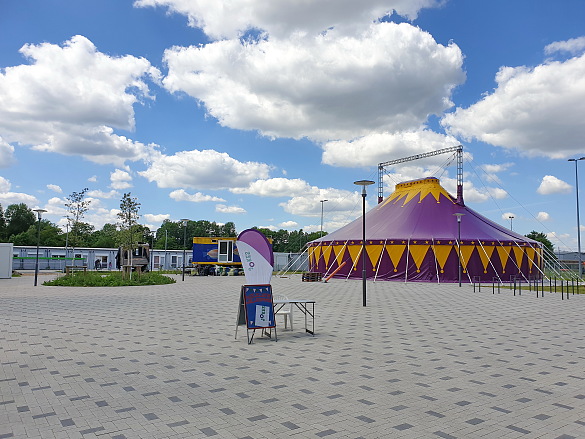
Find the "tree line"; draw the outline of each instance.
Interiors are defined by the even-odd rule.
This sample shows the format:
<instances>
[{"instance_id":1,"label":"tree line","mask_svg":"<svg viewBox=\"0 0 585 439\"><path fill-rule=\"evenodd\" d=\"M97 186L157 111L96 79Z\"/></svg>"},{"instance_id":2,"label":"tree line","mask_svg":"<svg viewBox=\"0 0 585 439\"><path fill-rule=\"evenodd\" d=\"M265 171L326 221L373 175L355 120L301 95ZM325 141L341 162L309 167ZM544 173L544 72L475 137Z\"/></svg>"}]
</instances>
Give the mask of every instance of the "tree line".
<instances>
[{"instance_id":1,"label":"tree line","mask_svg":"<svg viewBox=\"0 0 585 439\"><path fill-rule=\"evenodd\" d=\"M120 203L120 210L117 224L106 223L100 230L83 220L91 202L85 197L88 189L84 188L81 192L74 192L67 197L65 206L68 211L66 232L50 220L42 219L40 223L40 244L44 246L68 247L116 248L122 245L133 247L138 242L147 243L158 249L176 249L191 248L191 237L236 237L236 228L233 222L222 224L205 220L192 221L188 220L185 225L180 221L164 220L160 227L154 231L139 223L140 202L129 193L124 193ZM0 242L11 242L17 245L36 245L38 229L37 218L34 212L24 203L8 205L4 211L0 204ZM272 244L274 252L301 252L307 243L322 236L320 232L307 233L302 230L290 231L282 229L275 231L264 228L255 228L273 240ZM545 259L556 259L553 245L544 233L533 231L525 236L542 243L545 249Z\"/></svg>"},{"instance_id":2,"label":"tree line","mask_svg":"<svg viewBox=\"0 0 585 439\"><path fill-rule=\"evenodd\" d=\"M56 224L46 219L40 220L40 234L36 213L24 203L8 205L4 210L0 204L0 242L11 242L17 245L36 246L38 241L42 246L63 247L117 248L122 245L132 247L138 242L147 243L157 249L176 249L191 248L191 237L236 237L236 226L232 221L221 225L213 221L201 220L196 221L188 220L185 225L180 221L164 220L158 229L152 230L138 222L140 218L140 202L129 193L124 193L120 203L120 210L117 223L107 223L100 230L84 220L91 203L85 196L89 189L85 188L79 192L70 193L64 204L67 210L65 231ZM301 229L297 231L258 229L273 241L273 250L277 252L299 252L306 243L320 236L319 232L307 233Z\"/></svg>"}]
</instances>

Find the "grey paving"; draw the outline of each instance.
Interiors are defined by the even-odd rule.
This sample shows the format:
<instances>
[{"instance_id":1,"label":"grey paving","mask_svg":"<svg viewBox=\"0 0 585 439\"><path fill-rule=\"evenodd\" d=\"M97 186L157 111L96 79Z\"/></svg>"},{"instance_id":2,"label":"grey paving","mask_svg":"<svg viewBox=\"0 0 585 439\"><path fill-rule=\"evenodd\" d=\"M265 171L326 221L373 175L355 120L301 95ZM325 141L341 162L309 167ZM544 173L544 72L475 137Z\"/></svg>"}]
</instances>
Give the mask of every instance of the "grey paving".
<instances>
[{"instance_id":1,"label":"grey paving","mask_svg":"<svg viewBox=\"0 0 585 439\"><path fill-rule=\"evenodd\" d=\"M569 301L549 292L542 298L528 292L492 294L491 287L475 293L470 286L368 282L368 307L361 307L361 281L334 280L327 283L302 283L299 276L273 279L274 293L317 300L316 336L303 333L301 313L294 313L294 331L278 331L278 342L256 335L254 344L248 346L243 326L234 334L241 277L189 277L167 286L92 289L33 286L31 276L0 281L0 438L262 438L285 437L308 438L585 438L585 296L570 296Z\"/></svg>"}]
</instances>

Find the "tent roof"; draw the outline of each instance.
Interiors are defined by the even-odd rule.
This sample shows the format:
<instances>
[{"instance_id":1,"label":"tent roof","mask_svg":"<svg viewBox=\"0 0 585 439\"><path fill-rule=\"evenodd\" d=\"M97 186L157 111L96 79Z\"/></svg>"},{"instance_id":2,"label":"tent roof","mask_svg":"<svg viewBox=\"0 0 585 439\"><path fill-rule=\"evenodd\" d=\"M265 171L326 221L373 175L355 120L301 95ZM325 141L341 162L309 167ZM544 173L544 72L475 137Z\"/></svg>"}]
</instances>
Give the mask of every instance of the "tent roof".
<instances>
[{"instance_id":1,"label":"tent roof","mask_svg":"<svg viewBox=\"0 0 585 439\"><path fill-rule=\"evenodd\" d=\"M456 214L462 214L461 219L460 237L462 241L484 241L494 245L500 242L521 242L539 246L541 245L537 242L514 232L490 220L464 205L458 203L440 184L439 179L431 177L397 184L394 192L382 202L366 213L366 240L431 240L435 242L443 240L452 241L458 238L458 227ZM357 240L361 241L362 237L362 216L343 227L312 242L323 242Z\"/></svg>"}]
</instances>

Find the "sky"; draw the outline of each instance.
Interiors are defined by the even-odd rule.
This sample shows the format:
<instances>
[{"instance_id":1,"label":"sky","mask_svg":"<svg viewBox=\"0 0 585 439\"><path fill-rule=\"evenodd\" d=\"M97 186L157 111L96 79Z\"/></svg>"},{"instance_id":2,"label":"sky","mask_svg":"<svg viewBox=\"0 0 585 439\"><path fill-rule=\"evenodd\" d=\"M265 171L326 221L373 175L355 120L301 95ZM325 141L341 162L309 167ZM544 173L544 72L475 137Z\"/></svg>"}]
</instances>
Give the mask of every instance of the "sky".
<instances>
[{"instance_id":1,"label":"sky","mask_svg":"<svg viewBox=\"0 0 585 439\"><path fill-rule=\"evenodd\" d=\"M360 216L362 199L354 180L377 180L378 163L463 144L464 198L467 205L485 216L520 233L544 232L560 250L577 249L576 174L585 162L567 161L585 156L585 3L581 0L359 0L213 0L0 0L0 204L26 203L30 207L48 210L42 217L64 226L66 196L86 188L91 205L84 219L99 229L106 223L116 223L121 197L128 192L140 202L140 223L156 230L166 218L234 222L238 231L254 226L275 229L320 231L323 211L323 230L331 232ZM457 167L449 154L388 167L383 194L390 195L396 183L429 176L440 177L443 186L455 196ZM368 187L367 206L371 209L377 202L376 185Z\"/></svg>"}]
</instances>

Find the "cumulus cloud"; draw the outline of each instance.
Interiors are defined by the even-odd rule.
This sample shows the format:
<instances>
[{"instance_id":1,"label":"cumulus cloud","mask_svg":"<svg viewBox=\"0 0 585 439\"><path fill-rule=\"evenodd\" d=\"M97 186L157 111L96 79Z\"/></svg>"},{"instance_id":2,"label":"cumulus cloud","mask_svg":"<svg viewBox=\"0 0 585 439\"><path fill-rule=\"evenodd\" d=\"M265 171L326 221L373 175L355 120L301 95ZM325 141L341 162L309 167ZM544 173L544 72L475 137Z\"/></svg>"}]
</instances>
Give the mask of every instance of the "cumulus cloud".
<instances>
[{"instance_id":1,"label":"cumulus cloud","mask_svg":"<svg viewBox=\"0 0 585 439\"><path fill-rule=\"evenodd\" d=\"M92 190L87 192L87 196L90 197L100 198L107 199L111 199L115 197L119 197L120 195L119 191L113 190L106 192L99 190Z\"/></svg>"},{"instance_id":2,"label":"cumulus cloud","mask_svg":"<svg viewBox=\"0 0 585 439\"><path fill-rule=\"evenodd\" d=\"M545 175L542 180L540 185L536 192L542 195L546 195L562 193L570 193L572 190L572 186L554 176L550 175Z\"/></svg>"},{"instance_id":3,"label":"cumulus cloud","mask_svg":"<svg viewBox=\"0 0 585 439\"><path fill-rule=\"evenodd\" d=\"M412 20L416 18L421 9L441 5L441 0L313 0L300 2L295 0L265 1L243 0L215 0L211 2L203 0L186 1L182 0L135 0L134 5L138 7L166 7L171 12L179 13L188 17L189 25L200 28L213 39L237 38L249 29L260 29L275 37L285 37L293 33L302 33L317 34L330 28L342 29L346 33L356 31L356 23L370 23L394 12Z\"/></svg>"},{"instance_id":4,"label":"cumulus cloud","mask_svg":"<svg viewBox=\"0 0 585 439\"><path fill-rule=\"evenodd\" d=\"M229 206L221 204L217 204L215 208L216 212L222 213L233 214L243 214L248 212L243 208L236 206Z\"/></svg>"},{"instance_id":5,"label":"cumulus cloud","mask_svg":"<svg viewBox=\"0 0 585 439\"><path fill-rule=\"evenodd\" d=\"M270 167L264 163L254 162L241 162L231 157L226 153L222 153L212 150L193 150L179 152L172 156L157 154L147 170L138 173L149 181L154 182L161 188L183 187L192 188L220 189L240 187L246 187L254 180L268 177Z\"/></svg>"},{"instance_id":6,"label":"cumulus cloud","mask_svg":"<svg viewBox=\"0 0 585 439\"><path fill-rule=\"evenodd\" d=\"M496 76L497 88L478 102L465 109L459 108L453 113L446 115L441 122L450 134L462 137L467 140L477 139L495 146L518 150L530 156L545 156L553 158L562 158L581 152L585 129L581 116L585 113L585 54L565 61L549 61L534 68L524 67L501 67Z\"/></svg>"},{"instance_id":7,"label":"cumulus cloud","mask_svg":"<svg viewBox=\"0 0 585 439\"><path fill-rule=\"evenodd\" d=\"M328 201L325 205L325 210L328 216L332 217L336 215L345 217L355 211L357 206L361 206L361 193L331 188L325 188L310 187L312 188L302 195L295 196L279 205L288 213L302 216L313 217L321 216L321 205L320 200L327 199Z\"/></svg>"},{"instance_id":8,"label":"cumulus cloud","mask_svg":"<svg viewBox=\"0 0 585 439\"><path fill-rule=\"evenodd\" d=\"M374 133L349 141L342 140L326 142L323 146L323 154L322 159L323 163L335 166L353 167L364 166L373 166L385 161L455 146L460 143L454 138L426 130L417 130L397 133ZM437 157L434 161L444 162L444 157Z\"/></svg>"},{"instance_id":9,"label":"cumulus cloud","mask_svg":"<svg viewBox=\"0 0 585 439\"><path fill-rule=\"evenodd\" d=\"M222 202L227 201L221 198L213 196L203 194L199 192L192 194L187 193L185 190L181 189L173 191L168 196L176 201L201 202L210 202L208 201L217 202Z\"/></svg>"},{"instance_id":10,"label":"cumulus cloud","mask_svg":"<svg viewBox=\"0 0 585 439\"><path fill-rule=\"evenodd\" d=\"M539 211L537 215L536 219L542 222L547 221L551 220L550 219L550 214L546 212L542 211Z\"/></svg>"},{"instance_id":11,"label":"cumulus cloud","mask_svg":"<svg viewBox=\"0 0 585 439\"><path fill-rule=\"evenodd\" d=\"M5 141L29 145L38 150L54 152L67 155L79 155L95 162L120 164L127 160L144 159L151 154L155 146L142 144L115 133L114 128L132 130L134 126L134 104L151 98L146 78L158 80L160 73L145 59L132 56L112 57L98 51L90 40L78 35L65 42L63 46L47 43L36 45L27 43L20 51L30 63L6 68L0 72L0 94L4 101L0 108L0 130Z\"/></svg>"},{"instance_id":12,"label":"cumulus cloud","mask_svg":"<svg viewBox=\"0 0 585 439\"><path fill-rule=\"evenodd\" d=\"M151 223L156 223L160 224L161 223L165 220L170 219L170 214L146 214L142 215L145 220Z\"/></svg>"},{"instance_id":13,"label":"cumulus cloud","mask_svg":"<svg viewBox=\"0 0 585 439\"><path fill-rule=\"evenodd\" d=\"M14 156L14 147L7 142L0 136L0 168L6 168L10 166L15 163Z\"/></svg>"},{"instance_id":14,"label":"cumulus cloud","mask_svg":"<svg viewBox=\"0 0 585 439\"><path fill-rule=\"evenodd\" d=\"M165 51L164 60L170 70L162 82L170 92L184 92L202 102L209 114L217 119L221 125L241 130L257 130L270 137L310 138L314 140L350 139L377 131L391 132L416 129L432 114L439 115L452 106L450 96L453 88L464 81L461 51L454 43L444 46L437 43L430 34L407 23L375 23L358 36L342 36L335 30L314 36L295 35L286 40L268 39L252 42L236 39L219 41L202 46L176 47Z\"/></svg>"},{"instance_id":15,"label":"cumulus cloud","mask_svg":"<svg viewBox=\"0 0 585 439\"><path fill-rule=\"evenodd\" d=\"M38 205L38 199L31 195L23 193L13 192L11 190L11 184L9 180L1 176L0 177L0 205L4 206L4 208L11 204L15 204L24 203L29 207Z\"/></svg>"},{"instance_id":16,"label":"cumulus cloud","mask_svg":"<svg viewBox=\"0 0 585 439\"><path fill-rule=\"evenodd\" d=\"M51 184L47 184L47 188L57 193L61 193L63 192L61 187L57 185Z\"/></svg>"},{"instance_id":17,"label":"cumulus cloud","mask_svg":"<svg viewBox=\"0 0 585 439\"><path fill-rule=\"evenodd\" d=\"M249 194L266 197L290 197L304 193L311 189L311 188L307 182L301 179L271 178L272 179L258 180L251 183L248 187L236 188L232 188L231 192L239 194Z\"/></svg>"},{"instance_id":18,"label":"cumulus cloud","mask_svg":"<svg viewBox=\"0 0 585 439\"><path fill-rule=\"evenodd\" d=\"M545 46L544 50L545 54L550 55L556 52L566 52L574 55L579 53L585 50L585 36L581 36L583 37L574 38L564 41L557 41Z\"/></svg>"},{"instance_id":19,"label":"cumulus cloud","mask_svg":"<svg viewBox=\"0 0 585 439\"><path fill-rule=\"evenodd\" d=\"M299 224L295 221L289 220L291 221L286 221L278 224L278 226L284 229L293 229L297 228Z\"/></svg>"},{"instance_id":20,"label":"cumulus cloud","mask_svg":"<svg viewBox=\"0 0 585 439\"><path fill-rule=\"evenodd\" d=\"M110 173L110 178L111 182L110 186L114 189L126 189L132 187L131 180L132 182L132 177L129 173L125 171L117 168L114 172Z\"/></svg>"},{"instance_id":21,"label":"cumulus cloud","mask_svg":"<svg viewBox=\"0 0 585 439\"><path fill-rule=\"evenodd\" d=\"M513 219L517 217L514 213L510 212L505 212L507 213L503 213L501 217L502 219L503 220L510 221L510 217L511 218Z\"/></svg>"}]
</instances>

